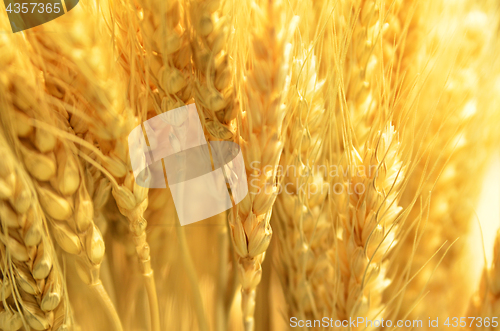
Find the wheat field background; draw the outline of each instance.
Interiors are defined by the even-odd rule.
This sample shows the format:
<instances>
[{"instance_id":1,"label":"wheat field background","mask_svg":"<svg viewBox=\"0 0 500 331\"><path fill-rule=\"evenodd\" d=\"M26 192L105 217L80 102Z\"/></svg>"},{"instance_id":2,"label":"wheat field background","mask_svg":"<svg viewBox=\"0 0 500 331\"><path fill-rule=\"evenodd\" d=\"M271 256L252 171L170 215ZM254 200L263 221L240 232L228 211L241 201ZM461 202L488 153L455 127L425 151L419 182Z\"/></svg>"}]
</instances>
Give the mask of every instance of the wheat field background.
<instances>
[{"instance_id":1,"label":"wheat field background","mask_svg":"<svg viewBox=\"0 0 500 331\"><path fill-rule=\"evenodd\" d=\"M493 322L500 318L500 108L500 2L488 0L81 0L77 7L52 22L12 34L4 5L0 6L0 330L107 331L211 330L215 331L346 330L500 330ZM230 210L196 223L181 227L170 189L147 189L136 184L128 148L128 134L147 119L194 102L208 141L230 141L241 145L248 183L248 196ZM375 320L423 321L422 326L389 326L341 324L356 318ZM326 317L332 324L313 325ZM452 323L465 316L466 326ZM430 327L428 321L438 319L439 327ZM189 201L195 209L198 201Z\"/></svg>"}]
</instances>

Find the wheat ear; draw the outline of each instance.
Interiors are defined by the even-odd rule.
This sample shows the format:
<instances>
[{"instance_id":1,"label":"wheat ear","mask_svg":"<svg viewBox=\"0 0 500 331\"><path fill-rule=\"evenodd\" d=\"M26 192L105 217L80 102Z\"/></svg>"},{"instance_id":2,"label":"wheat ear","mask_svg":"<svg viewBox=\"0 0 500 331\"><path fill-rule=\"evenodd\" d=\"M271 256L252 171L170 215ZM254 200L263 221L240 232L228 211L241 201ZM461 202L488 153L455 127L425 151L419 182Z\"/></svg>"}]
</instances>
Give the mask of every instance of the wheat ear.
<instances>
[{"instance_id":1,"label":"wheat ear","mask_svg":"<svg viewBox=\"0 0 500 331\"><path fill-rule=\"evenodd\" d=\"M136 2L142 10L142 17L139 23L141 40L145 53L140 55L144 64L144 74L146 85L152 84L153 88L148 87L146 92L151 99L153 108L156 113L162 113L191 102L192 96L191 49L189 45L189 39L186 25L187 19L185 9L180 0L161 2L140 0Z\"/></svg>"},{"instance_id":2,"label":"wheat ear","mask_svg":"<svg viewBox=\"0 0 500 331\"><path fill-rule=\"evenodd\" d=\"M241 141L249 186L249 195L230 214L229 220L234 247L238 257L238 268L242 285L242 305L245 330L254 330L254 310L256 289L261 277L261 265L272 234L270 219L277 190L275 171L279 161L283 145L281 128L284 112L282 97L288 71L290 50L289 39L296 24L296 18L285 25L285 13L279 10L280 2L263 2L258 4L254 2L255 24L251 34L252 51L243 94L244 111L242 115Z\"/></svg>"},{"instance_id":3,"label":"wheat ear","mask_svg":"<svg viewBox=\"0 0 500 331\"><path fill-rule=\"evenodd\" d=\"M334 207L338 213L338 220L335 221L336 225L334 245L331 257L335 262L340 284L340 288L336 295L337 316L342 319L358 317L378 318L383 311L382 294L387 284L386 274L387 256L398 237L401 208L398 203L404 176L404 167L400 157L398 137L392 126L388 123L384 129L373 133L367 142L362 157L356 157L355 151L347 170L347 178L340 177L345 186L341 194L333 194Z\"/></svg>"},{"instance_id":4,"label":"wheat ear","mask_svg":"<svg viewBox=\"0 0 500 331\"><path fill-rule=\"evenodd\" d=\"M8 144L2 127L0 131L0 147L3 157L0 178L3 193L0 202L0 218L2 229L0 249L2 282L2 298L0 317L0 328L4 330L19 330L23 325L26 329L45 330L57 330L63 325L68 326L72 325L72 317L67 315L63 316L56 321L54 317L54 311L60 307L67 307L69 303L63 288L63 276L56 257L52 241L47 231L47 224L37 199L34 186L29 176L24 170ZM3 115L2 116L3 125L7 124Z\"/></svg>"},{"instance_id":5,"label":"wheat ear","mask_svg":"<svg viewBox=\"0 0 500 331\"><path fill-rule=\"evenodd\" d=\"M33 60L45 73L50 93L55 97L51 100L71 114L69 121L72 130L81 135L85 135L86 140L98 145L99 150L90 145L91 152L98 156L101 164L93 163L107 175L114 185L113 192L123 213L127 215L131 223L131 229L137 236L135 241L143 268L148 291L151 298L152 323L156 325L158 314L152 271L149 265L149 255L145 239L142 214L147 205L147 189L139 188L135 185L128 160L127 134L134 117L126 104L124 89L118 72L102 67L102 64L75 56L74 49L84 49L99 53L106 41L97 39L102 35L96 24L95 29L89 29L89 38L84 38L75 30L70 29L68 34L55 40L50 36L40 34L30 35L30 40L33 47L44 61L42 62L35 56ZM89 257L94 273L82 279L96 288L99 295L105 294L98 278L98 266L102 257L91 255L95 252L90 251ZM85 247L104 251L100 232L91 221L90 231L86 233ZM85 200L85 212L93 213L92 202L83 182L77 194L77 207L83 204L78 204L78 198ZM70 83L75 75L83 87L79 92L72 89ZM107 305L116 328L121 328L119 321L111 305ZM77 238L73 237L75 245L66 247L74 254L79 254L80 250ZM71 21L75 29L83 23L89 13L81 11L82 20ZM85 160L92 163L92 159L84 153L91 153L82 148L82 152L76 152ZM102 123L111 120L118 125L108 127ZM82 145L82 140L75 137L70 139ZM113 62L111 57L103 57L103 61ZM61 61L54 62L55 55L59 55ZM57 228L58 233L62 235L65 229ZM88 99L93 101L92 107L87 103ZM63 68L57 67L60 63L64 64ZM105 303L109 303L109 299L103 298ZM60 220L54 214L53 219ZM79 170L80 176L84 170ZM69 139L71 135L64 135Z\"/></svg>"},{"instance_id":6,"label":"wheat ear","mask_svg":"<svg viewBox=\"0 0 500 331\"><path fill-rule=\"evenodd\" d=\"M319 66L314 52L313 41L309 41L310 47L304 50L296 46L295 57L291 71L291 77L289 93L286 98L287 102L287 113L284 121L288 125L285 144L280 163L282 179L280 193L274 206L273 225L277 230L282 268L282 281L289 308L289 316L301 316L301 318L311 318L320 317L321 312L329 306L325 293L330 286L329 282L333 279L333 270L327 254L330 248L332 226L328 219L328 212L325 202L329 190L325 171L318 171L318 166L325 165L324 137L326 133L328 114L325 110L325 81L318 76ZM303 41L307 43L307 26L301 29Z\"/></svg>"},{"instance_id":7,"label":"wheat ear","mask_svg":"<svg viewBox=\"0 0 500 331\"><path fill-rule=\"evenodd\" d=\"M54 310L59 307L64 307L68 305L67 296L63 290L63 278L61 269L57 264L57 260L52 242L46 228L45 220L35 194L29 186L29 177L20 170L10 174L16 179L16 190L11 199L23 199L27 207L26 211L14 209L8 200L2 202L2 226L3 230L2 239L2 270L4 290L2 319L0 318L0 327L5 330L16 330L23 326L37 330L57 330L61 325L72 326L71 316L64 316L56 322L54 318ZM19 222L15 227L13 223L8 224L9 219L13 222ZM9 286L8 292L6 286Z\"/></svg>"},{"instance_id":8,"label":"wheat ear","mask_svg":"<svg viewBox=\"0 0 500 331\"><path fill-rule=\"evenodd\" d=\"M32 124L43 123L50 128L37 126L36 129L37 135L32 135L30 145L30 137L17 136L16 147L22 156L25 166L35 180L35 186L42 208L50 222L52 233L61 248L71 254L77 255L82 278L91 288L96 290L99 298L108 303L109 299L99 280L99 268L104 255L104 242L100 232L93 222L93 205L85 186L83 174L76 156L77 152L75 148L56 138L56 134L46 133L54 127L64 132L69 126L68 120L60 113L50 113L47 107L39 104L35 110L36 101L32 100L21 109L29 119L35 119L40 122L31 121ZM112 319L116 329L121 331L121 324L113 307L108 305L106 311ZM23 81L24 89L28 85Z\"/></svg>"},{"instance_id":9,"label":"wheat ear","mask_svg":"<svg viewBox=\"0 0 500 331\"><path fill-rule=\"evenodd\" d=\"M35 77L35 71L22 51L24 42L21 38L14 36L1 39L0 50L7 55L5 64L0 71L2 78L0 86L1 122L2 168L2 196L0 217L2 226L2 274L4 287L10 283L9 291L4 290L2 323L8 323L0 328L17 330L20 326L18 321L27 328L39 330L50 329L56 330L61 327L73 325L68 299L63 287L64 277L58 262L52 241L48 232L47 223L36 193L34 180L48 180L56 173L56 165L53 151L56 143L55 137L34 129L29 120L38 110L47 111L47 104L43 102L43 86ZM14 58L7 56L16 46L19 51ZM54 310L58 310L58 319L54 319Z\"/></svg>"},{"instance_id":10,"label":"wheat ear","mask_svg":"<svg viewBox=\"0 0 500 331\"><path fill-rule=\"evenodd\" d=\"M344 32L350 43L347 49L345 63L343 67L345 83L346 100L350 115L350 120L355 129L357 143L361 146L366 142L371 128L376 120L382 118L387 118L386 108L382 104L389 101L389 96L396 95L394 87L399 84L397 73L399 69L398 56L402 49L401 41L406 34L405 27L399 16L401 1L353 1L344 3L342 14L347 26L337 23ZM379 94L379 85L383 85L387 94Z\"/></svg>"},{"instance_id":11,"label":"wheat ear","mask_svg":"<svg viewBox=\"0 0 500 331\"><path fill-rule=\"evenodd\" d=\"M189 8L192 30L191 43L195 73L195 84L196 88L195 101L204 116L205 127L212 138L224 140L231 140L235 138L236 124L236 117L239 105L236 97L236 89L233 83L234 75L234 60L231 56L231 19L235 18L230 14L230 10L223 7L228 2L198 1L190 1Z\"/></svg>"}]
</instances>

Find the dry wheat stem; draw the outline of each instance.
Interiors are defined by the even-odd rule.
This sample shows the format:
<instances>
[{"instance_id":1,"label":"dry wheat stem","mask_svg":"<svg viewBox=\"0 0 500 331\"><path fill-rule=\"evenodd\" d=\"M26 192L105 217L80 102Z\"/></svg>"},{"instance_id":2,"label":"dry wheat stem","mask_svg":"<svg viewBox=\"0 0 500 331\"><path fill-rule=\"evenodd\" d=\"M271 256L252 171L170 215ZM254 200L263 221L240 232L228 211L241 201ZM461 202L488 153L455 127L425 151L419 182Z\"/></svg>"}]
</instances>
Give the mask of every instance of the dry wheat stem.
<instances>
[{"instance_id":1,"label":"dry wheat stem","mask_svg":"<svg viewBox=\"0 0 500 331\"><path fill-rule=\"evenodd\" d=\"M186 270L187 268L187 273L190 280L191 286L194 293L195 308L197 311L198 321L198 329L202 331L209 331L208 323L205 316L202 298L198 286L199 283L195 268L191 258L188 254L189 248L187 242L185 233L180 226L176 226L177 237L178 237L180 244L181 251L184 256L183 259Z\"/></svg>"},{"instance_id":2,"label":"dry wheat stem","mask_svg":"<svg viewBox=\"0 0 500 331\"><path fill-rule=\"evenodd\" d=\"M136 54L131 56L140 59L137 61L139 77L134 77L134 73L131 74L132 85L136 83L141 94L137 97L145 97L152 108L147 107L139 112L145 120L146 113L154 114L161 113L188 103L192 97L191 74L191 53L186 26L187 19L185 11L180 1L176 1L164 3L157 3L150 1L136 1L142 10L139 20L140 30L136 38L140 47L131 46ZM159 328L158 308L152 310L153 329ZM153 286L149 286L148 291L152 299L155 291ZM205 316L199 314L199 319L201 324ZM145 245L145 241L138 241L138 246ZM166 21L159 17L167 17ZM118 203L121 210L125 209ZM133 216L124 212L128 217ZM143 207L147 208L147 201ZM141 84L147 87L142 89ZM115 189L112 194L116 196ZM145 267L150 270L150 265ZM197 293L197 288L192 289ZM150 281L154 280L151 275ZM137 235L138 239L143 237ZM149 259L149 252L146 253Z\"/></svg>"}]
</instances>

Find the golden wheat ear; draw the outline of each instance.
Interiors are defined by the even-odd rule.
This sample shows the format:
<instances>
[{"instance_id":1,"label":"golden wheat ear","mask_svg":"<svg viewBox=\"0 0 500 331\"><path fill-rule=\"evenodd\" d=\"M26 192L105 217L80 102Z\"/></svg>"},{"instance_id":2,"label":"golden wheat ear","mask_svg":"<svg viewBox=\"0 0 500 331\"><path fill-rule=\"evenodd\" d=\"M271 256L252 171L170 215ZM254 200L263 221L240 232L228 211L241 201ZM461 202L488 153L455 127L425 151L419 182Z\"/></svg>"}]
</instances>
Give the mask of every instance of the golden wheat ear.
<instances>
[{"instance_id":1,"label":"golden wheat ear","mask_svg":"<svg viewBox=\"0 0 500 331\"><path fill-rule=\"evenodd\" d=\"M56 255L52 240L49 234L45 217L37 197L33 181L9 145L4 127L0 131L0 148L3 158L0 171L0 183L2 193L0 197L0 220L2 228L0 236L0 250L2 282L2 300L0 316L0 328L4 330L17 330L22 327L42 330L55 326L72 325L72 316L66 314L69 310L69 301L63 285L64 276ZM5 126L5 114L3 112L2 121ZM2 109L7 110L7 104L2 104ZM58 313L58 319L54 320L54 313Z\"/></svg>"},{"instance_id":2,"label":"golden wheat ear","mask_svg":"<svg viewBox=\"0 0 500 331\"><path fill-rule=\"evenodd\" d=\"M2 126L0 139L3 159L1 163L3 183L0 218L2 226L2 265L3 285L10 284L9 292L4 292L1 329L16 330L23 326L27 329L44 329L74 326L63 274L49 229L46 214L47 201L43 200L37 189L42 181L50 181L56 178L58 165L55 155L55 149L58 142L55 136L33 126L33 119L45 117L51 122L52 115L44 98L43 84L25 52L25 41L15 36L1 39L0 49L18 49L16 57L10 58L9 65L2 68L1 73L4 78L0 86L2 112L0 116ZM65 214L69 209L53 210L50 205L51 212Z\"/></svg>"},{"instance_id":3,"label":"golden wheat ear","mask_svg":"<svg viewBox=\"0 0 500 331\"><path fill-rule=\"evenodd\" d=\"M244 106L242 115L241 136L240 140L246 168L250 194L230 214L229 221L234 247L238 257L238 271L242 285L242 305L245 330L254 330L255 293L262 274L261 266L272 235L270 223L272 207L276 198L277 188L275 174L271 171L267 171L270 166L272 170L278 165L283 146L282 123L284 115L283 97L285 93L290 56L291 46L289 41L293 34L298 18L287 17L280 2L253 2L253 22L250 36L251 50L248 66L248 70L245 74L242 96Z\"/></svg>"},{"instance_id":4,"label":"golden wheat ear","mask_svg":"<svg viewBox=\"0 0 500 331\"><path fill-rule=\"evenodd\" d=\"M46 124L55 126L54 135L61 138L55 149L56 161L60 163L58 177L36 186L46 214L50 216L53 233L61 247L70 254L77 255L77 270L80 277L101 299L115 329L122 330L120 320L104 289L99 276L100 265L104 256L104 244L101 232L94 222L95 211L99 215L104 202L97 199L108 197L110 189L105 180L113 184L113 192L121 211L129 218L137 246L146 284L151 300L152 324L159 329L157 300L145 235L145 222L142 214L147 205L147 190L136 185L130 167L127 144L128 132L137 119L127 105L125 85L121 78L121 72L114 64L112 53L108 52L110 37L105 34L96 17L88 8L84 8L70 21L54 22L52 28L61 30L61 36L48 32L42 27L27 36L30 43L32 61L44 74L48 94L47 98L59 113L38 118L37 129L48 129ZM102 63L91 58L78 56L74 50L100 55ZM78 33L81 26L88 27L86 37ZM78 156L95 168L90 167L75 160ZM70 176L65 184L65 173L76 177L76 181ZM99 192L99 184L106 176L104 183ZM93 178L86 177L89 171ZM104 123L115 123L111 127ZM98 205L97 211L94 205L95 200Z\"/></svg>"},{"instance_id":5,"label":"golden wheat ear","mask_svg":"<svg viewBox=\"0 0 500 331\"><path fill-rule=\"evenodd\" d=\"M188 18L187 7L183 5L183 1L178 0L165 2L147 1L141 0L136 3L141 8L142 16L139 22L140 30L136 37L144 50L136 51L140 59L137 75L143 78L143 82L148 94L152 96L153 108L156 113L162 113L192 102L193 89L192 82L192 72L191 54L187 26Z\"/></svg>"},{"instance_id":6,"label":"golden wheat ear","mask_svg":"<svg viewBox=\"0 0 500 331\"><path fill-rule=\"evenodd\" d=\"M213 139L236 140L236 118L239 106L233 81L235 73L234 61L231 42L235 36L231 29L235 19L230 13L236 9L228 8L231 3L222 1L219 6L216 2L206 1L192 1L189 6L191 26L191 47L193 51L193 57L195 77L195 100L205 119L205 127Z\"/></svg>"},{"instance_id":7,"label":"golden wheat ear","mask_svg":"<svg viewBox=\"0 0 500 331\"><path fill-rule=\"evenodd\" d=\"M329 121L329 113L325 110L326 100L326 87L325 80L319 78L319 65L314 44L314 39L307 41L307 23L316 26L312 21L300 22L303 42L311 44L305 50L300 43L295 44L292 53L294 57L293 63L290 67L290 87L286 96L285 135L285 143L277 172L279 177L280 191L274 206L272 222L280 249L278 263L282 266L280 275L288 305L289 316L295 316L306 319L320 318L321 312L332 309L326 296L325 289L334 286L331 282L333 278L333 264L328 261L328 252L331 248L327 242L331 241L332 225L328 220L329 211L326 203L329 190L327 179L328 173L325 159L326 131Z\"/></svg>"}]
</instances>

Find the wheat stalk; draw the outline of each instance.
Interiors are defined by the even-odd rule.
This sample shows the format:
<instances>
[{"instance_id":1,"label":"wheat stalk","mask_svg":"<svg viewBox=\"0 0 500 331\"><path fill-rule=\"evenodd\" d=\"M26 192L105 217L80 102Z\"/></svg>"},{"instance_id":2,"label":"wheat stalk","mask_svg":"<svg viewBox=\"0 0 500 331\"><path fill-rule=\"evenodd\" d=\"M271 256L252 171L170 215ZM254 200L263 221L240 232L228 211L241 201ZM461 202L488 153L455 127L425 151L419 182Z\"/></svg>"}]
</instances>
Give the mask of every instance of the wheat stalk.
<instances>
[{"instance_id":1,"label":"wheat stalk","mask_svg":"<svg viewBox=\"0 0 500 331\"><path fill-rule=\"evenodd\" d=\"M236 118L239 108L235 80L235 58L234 49L231 45L234 23L237 19L236 6L226 1L213 1L198 0L188 2L186 6L189 13L190 33L190 40L193 59L195 100L204 127L208 133L208 140L237 140L237 122ZM221 258L219 262L222 267L218 279L216 319L217 327L222 328L227 325L229 309L234 296L234 286L227 286L226 258L229 248L227 244L228 234L228 228L222 226L217 236L222 239L219 254Z\"/></svg>"},{"instance_id":2,"label":"wheat stalk","mask_svg":"<svg viewBox=\"0 0 500 331\"><path fill-rule=\"evenodd\" d=\"M393 100L389 97L397 84L391 82L396 60L397 42L388 42L398 30L397 10L382 1L336 3L320 2L316 4L314 18L323 18L320 26L311 29L315 40L317 35L326 38L314 45L314 53L321 58L317 71L317 76L325 79L324 96L325 115L315 119L322 122L324 131L318 128L324 155L307 154L310 137L306 140L305 149L297 156L304 165L299 165L299 176L303 167L313 172L301 180L307 184L306 191L314 185L315 191L310 200L299 194L294 203L290 197L282 196L290 202L281 210L292 219L287 247L296 247L292 254L296 270L287 272L295 285L296 298L291 298L292 311L306 318L319 318L326 313L340 320L359 317L377 318L389 316L389 311L383 302L383 292L389 282L387 271L390 251L400 234L401 227L396 225L402 218L399 200L404 176L399 139L392 125ZM302 139L292 138L290 144L297 149ZM325 184L329 203L322 207L320 202L325 198ZM326 69L322 61L333 61L332 68ZM306 93L300 93L301 99L310 100ZM337 169L333 176L329 167ZM365 191L357 192L361 187Z\"/></svg>"},{"instance_id":3,"label":"wheat stalk","mask_svg":"<svg viewBox=\"0 0 500 331\"><path fill-rule=\"evenodd\" d=\"M281 192L275 205L277 234L280 245L280 263L283 267L281 276L288 304L289 316L295 316L302 319L317 319L334 310L329 292L335 291L334 268L327 253L331 250L333 228L327 203L328 199L329 185L327 181L328 172L317 169L327 169L327 157L331 152L327 134L333 119L330 112L333 98L333 71L324 65L333 57L330 29L333 22L332 14L336 4L329 1L316 1L312 3L301 1L295 4L295 12L301 13L300 34L296 36L294 46L294 64L291 70L291 86L286 100L287 110L285 122L288 127L284 150L280 163L282 172Z\"/></svg>"}]
</instances>

